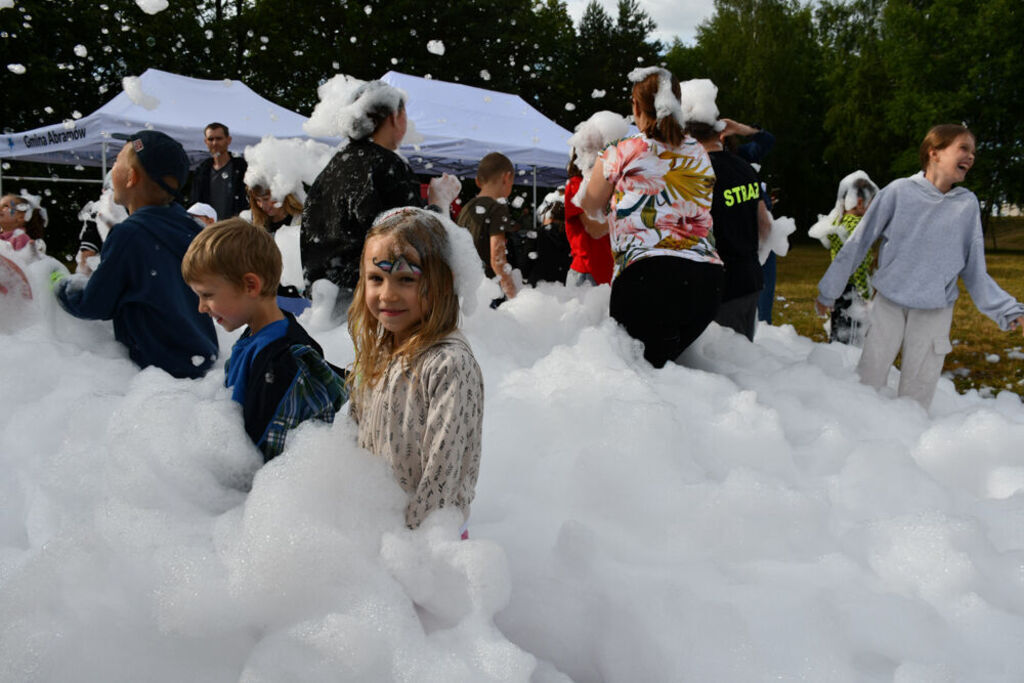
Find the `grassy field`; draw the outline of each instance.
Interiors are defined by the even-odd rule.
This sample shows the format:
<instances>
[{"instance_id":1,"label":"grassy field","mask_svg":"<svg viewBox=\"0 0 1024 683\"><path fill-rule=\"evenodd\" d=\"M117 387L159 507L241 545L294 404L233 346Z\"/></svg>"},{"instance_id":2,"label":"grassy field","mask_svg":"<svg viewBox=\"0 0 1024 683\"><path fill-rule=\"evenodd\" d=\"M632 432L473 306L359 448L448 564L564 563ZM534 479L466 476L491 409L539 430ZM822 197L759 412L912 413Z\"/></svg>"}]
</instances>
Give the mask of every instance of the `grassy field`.
<instances>
[{"instance_id":1,"label":"grassy field","mask_svg":"<svg viewBox=\"0 0 1024 683\"><path fill-rule=\"evenodd\" d=\"M1024 251L1024 217L995 217L991 218L985 238L986 249L993 250L997 249L1001 251Z\"/></svg>"},{"instance_id":2,"label":"grassy field","mask_svg":"<svg viewBox=\"0 0 1024 683\"><path fill-rule=\"evenodd\" d=\"M958 391L963 392L973 389L986 393L1007 390L1024 396L1024 339L1019 332L1002 332L994 322L977 311L961 283L961 296L956 302L951 337L954 351L946 358L945 372L950 373ZM822 342L828 341L821 320L814 313L813 302L817 295L817 283L829 263L828 250L817 244L798 244L793 246L787 256L778 260L778 277L773 318L774 325L791 324L800 335ZM1024 252L1000 251L987 252L988 271L1000 285L1019 300L1024 300ZM1007 235L1007 242L1019 239L1024 246L1024 230ZM997 235L998 244L1003 245L1002 235Z\"/></svg>"}]
</instances>

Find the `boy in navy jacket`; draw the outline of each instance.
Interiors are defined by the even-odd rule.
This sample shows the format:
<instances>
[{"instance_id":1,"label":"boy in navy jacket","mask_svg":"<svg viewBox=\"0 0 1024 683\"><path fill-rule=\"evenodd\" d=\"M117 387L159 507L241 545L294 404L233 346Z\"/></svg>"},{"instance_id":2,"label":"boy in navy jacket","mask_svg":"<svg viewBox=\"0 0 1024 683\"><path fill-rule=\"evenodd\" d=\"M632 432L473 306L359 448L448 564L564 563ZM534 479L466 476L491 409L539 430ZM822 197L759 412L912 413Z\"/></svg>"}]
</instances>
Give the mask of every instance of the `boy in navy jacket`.
<instances>
[{"instance_id":1,"label":"boy in navy jacket","mask_svg":"<svg viewBox=\"0 0 1024 683\"><path fill-rule=\"evenodd\" d=\"M225 386L232 388L232 398L242 405L246 433L268 461L283 450L287 432L305 420L313 418L330 423L346 399L343 371L337 370L323 359L321 348L292 316L278 308L276 295L282 269L281 253L270 233L238 217L208 225L192 243L181 264L182 276L199 298L199 308L228 331L248 326L233 348L225 367Z\"/></svg>"},{"instance_id":2,"label":"boy in navy jacket","mask_svg":"<svg viewBox=\"0 0 1024 683\"><path fill-rule=\"evenodd\" d=\"M112 227L102 247L100 264L88 279L80 275L56 281L55 292L60 306L78 318L112 320L116 339L128 348L130 358L141 367L156 366L179 378L201 378L216 358L218 348L216 334L211 321L197 311L197 299L180 275L181 258L200 228L175 201L188 175L188 159L181 145L162 132L145 130L128 137L110 173L115 201L128 209L129 218Z\"/></svg>"}]
</instances>

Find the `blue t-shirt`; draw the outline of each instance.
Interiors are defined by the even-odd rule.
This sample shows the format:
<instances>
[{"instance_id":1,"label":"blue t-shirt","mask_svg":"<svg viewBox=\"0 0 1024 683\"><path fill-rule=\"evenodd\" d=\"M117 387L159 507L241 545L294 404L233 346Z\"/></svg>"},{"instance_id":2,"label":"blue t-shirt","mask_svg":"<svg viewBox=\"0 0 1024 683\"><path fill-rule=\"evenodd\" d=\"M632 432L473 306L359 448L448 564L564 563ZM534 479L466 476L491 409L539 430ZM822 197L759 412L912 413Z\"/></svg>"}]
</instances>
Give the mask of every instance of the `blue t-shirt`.
<instances>
[{"instance_id":1,"label":"blue t-shirt","mask_svg":"<svg viewBox=\"0 0 1024 683\"><path fill-rule=\"evenodd\" d=\"M225 367L225 387L233 387L232 398L239 403L244 405L249 371L254 360L261 350L274 341L283 337L288 330L288 320L286 318L267 325L254 334L249 334L248 330L243 336L236 341Z\"/></svg>"}]
</instances>

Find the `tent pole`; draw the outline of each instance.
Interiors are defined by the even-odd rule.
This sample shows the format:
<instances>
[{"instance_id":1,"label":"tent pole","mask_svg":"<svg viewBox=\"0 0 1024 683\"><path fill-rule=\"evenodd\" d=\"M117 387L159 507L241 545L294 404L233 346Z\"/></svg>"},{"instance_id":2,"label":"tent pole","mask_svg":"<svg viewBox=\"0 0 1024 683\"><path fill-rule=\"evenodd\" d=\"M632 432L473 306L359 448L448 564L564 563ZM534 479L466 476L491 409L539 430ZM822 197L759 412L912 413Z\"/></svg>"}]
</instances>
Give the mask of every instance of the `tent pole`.
<instances>
[{"instance_id":1,"label":"tent pole","mask_svg":"<svg viewBox=\"0 0 1024 683\"><path fill-rule=\"evenodd\" d=\"M533 185L532 189L533 193L533 226L535 231L537 228L537 178L536 167L535 164L532 168L533 181Z\"/></svg>"},{"instance_id":2,"label":"tent pole","mask_svg":"<svg viewBox=\"0 0 1024 683\"><path fill-rule=\"evenodd\" d=\"M107 141L103 140L101 148L101 180L105 179L106 175L107 167Z\"/></svg>"}]
</instances>

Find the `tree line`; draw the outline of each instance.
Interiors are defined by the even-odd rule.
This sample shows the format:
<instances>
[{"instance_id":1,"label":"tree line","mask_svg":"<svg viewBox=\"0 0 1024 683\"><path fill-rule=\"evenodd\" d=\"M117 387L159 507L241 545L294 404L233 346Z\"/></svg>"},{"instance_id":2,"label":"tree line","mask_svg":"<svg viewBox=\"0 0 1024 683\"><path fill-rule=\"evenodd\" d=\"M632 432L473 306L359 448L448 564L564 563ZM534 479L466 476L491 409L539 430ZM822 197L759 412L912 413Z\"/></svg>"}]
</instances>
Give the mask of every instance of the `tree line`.
<instances>
[{"instance_id":1,"label":"tree line","mask_svg":"<svg viewBox=\"0 0 1024 683\"><path fill-rule=\"evenodd\" d=\"M239 79L263 96L307 116L317 102L317 87L337 72L369 80L393 70L518 94L568 130L598 109L629 113L627 73L638 66L665 65L680 79L711 78L718 86L721 115L770 129L779 140L761 173L780 198L778 213L794 216L802 229L832 206L838 179L857 168L867 171L880 185L916 169L917 146L930 125L962 120L978 135L979 156L966 184L979 194L987 213L1006 203L1021 203L1024 190L1024 126L1022 92L1024 85L1024 15L1013 0L825 0L813 6L793 0L715 0L713 15L699 26L694 43L656 41L656 24L635 0L619 0L613 13L592 0L577 24L562 0L462 0L452 3L426 3L421 0L171 0L167 9L149 16L132 0L14 0L15 7L0 10L0 65L22 64L24 74L5 67L0 74L4 97L2 124L5 132L25 130L93 111L120 91L122 77L138 75L150 67L194 77ZM68 192L69 231L78 234L73 206L96 195L93 186ZM441 41L445 50L427 49L430 41ZM69 176L67 166L51 171Z\"/></svg>"}]
</instances>

